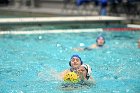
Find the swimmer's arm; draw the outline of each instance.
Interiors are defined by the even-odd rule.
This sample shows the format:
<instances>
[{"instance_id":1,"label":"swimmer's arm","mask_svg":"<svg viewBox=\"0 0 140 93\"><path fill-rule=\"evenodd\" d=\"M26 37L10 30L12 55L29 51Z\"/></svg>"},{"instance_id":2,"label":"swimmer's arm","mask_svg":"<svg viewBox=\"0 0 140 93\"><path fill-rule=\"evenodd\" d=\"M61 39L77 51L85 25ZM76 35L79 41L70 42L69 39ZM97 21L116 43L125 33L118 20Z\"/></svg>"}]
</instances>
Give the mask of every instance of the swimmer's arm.
<instances>
[{"instance_id":1,"label":"swimmer's arm","mask_svg":"<svg viewBox=\"0 0 140 93\"><path fill-rule=\"evenodd\" d=\"M83 73L81 71L77 71L79 72L77 73L80 79L80 80L84 81L87 80L86 77L84 77Z\"/></svg>"},{"instance_id":2,"label":"swimmer's arm","mask_svg":"<svg viewBox=\"0 0 140 93\"><path fill-rule=\"evenodd\" d=\"M83 74L81 73L80 72L79 77L83 82L85 79L85 78Z\"/></svg>"},{"instance_id":3,"label":"swimmer's arm","mask_svg":"<svg viewBox=\"0 0 140 93\"><path fill-rule=\"evenodd\" d=\"M86 47L84 48L73 48L74 51L80 51L91 50L94 48L90 47Z\"/></svg>"},{"instance_id":4,"label":"swimmer's arm","mask_svg":"<svg viewBox=\"0 0 140 93\"><path fill-rule=\"evenodd\" d=\"M74 48L71 50L78 51L83 51L85 49L83 48Z\"/></svg>"},{"instance_id":5,"label":"swimmer's arm","mask_svg":"<svg viewBox=\"0 0 140 93\"><path fill-rule=\"evenodd\" d=\"M97 46L96 44L91 44L93 45L89 46L89 48L93 49L98 47Z\"/></svg>"},{"instance_id":6,"label":"swimmer's arm","mask_svg":"<svg viewBox=\"0 0 140 93\"><path fill-rule=\"evenodd\" d=\"M70 71L68 70L64 70L66 71L61 72L59 76L60 76L59 79L63 80L63 79L65 75L66 74Z\"/></svg>"},{"instance_id":7,"label":"swimmer's arm","mask_svg":"<svg viewBox=\"0 0 140 93\"><path fill-rule=\"evenodd\" d=\"M96 44L92 44L91 46L83 48L83 50L92 50L98 47L97 46Z\"/></svg>"}]
</instances>

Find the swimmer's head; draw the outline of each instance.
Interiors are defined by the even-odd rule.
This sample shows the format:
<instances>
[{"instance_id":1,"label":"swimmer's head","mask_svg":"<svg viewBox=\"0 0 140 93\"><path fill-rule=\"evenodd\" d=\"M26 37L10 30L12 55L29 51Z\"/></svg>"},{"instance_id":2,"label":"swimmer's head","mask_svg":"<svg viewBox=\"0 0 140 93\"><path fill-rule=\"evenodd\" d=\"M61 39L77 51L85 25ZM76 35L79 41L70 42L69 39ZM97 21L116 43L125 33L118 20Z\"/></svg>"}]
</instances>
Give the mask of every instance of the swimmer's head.
<instances>
[{"instance_id":1,"label":"swimmer's head","mask_svg":"<svg viewBox=\"0 0 140 93\"><path fill-rule=\"evenodd\" d=\"M81 65L79 69L82 70L84 71L82 71L85 76L87 79L88 80L91 75L92 71L91 67L87 64L82 64L84 65ZM85 70L86 70L86 71L85 72Z\"/></svg>"},{"instance_id":2,"label":"swimmer's head","mask_svg":"<svg viewBox=\"0 0 140 93\"><path fill-rule=\"evenodd\" d=\"M105 43L105 38L102 36L98 36L96 40L97 45L99 46L103 46Z\"/></svg>"},{"instance_id":3,"label":"swimmer's head","mask_svg":"<svg viewBox=\"0 0 140 93\"><path fill-rule=\"evenodd\" d=\"M140 38L138 41L138 48L140 48Z\"/></svg>"},{"instance_id":4,"label":"swimmer's head","mask_svg":"<svg viewBox=\"0 0 140 93\"><path fill-rule=\"evenodd\" d=\"M69 65L74 68L77 68L83 64L83 63L80 56L76 55L73 55L70 60Z\"/></svg>"}]
</instances>

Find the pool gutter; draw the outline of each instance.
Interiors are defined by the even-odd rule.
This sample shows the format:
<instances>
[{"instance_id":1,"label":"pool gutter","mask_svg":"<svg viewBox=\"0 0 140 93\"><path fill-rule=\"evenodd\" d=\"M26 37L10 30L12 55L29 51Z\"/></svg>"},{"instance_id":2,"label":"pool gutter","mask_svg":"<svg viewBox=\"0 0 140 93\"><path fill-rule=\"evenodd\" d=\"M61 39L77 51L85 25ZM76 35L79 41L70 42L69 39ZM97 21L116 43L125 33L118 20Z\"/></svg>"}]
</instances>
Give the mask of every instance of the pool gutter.
<instances>
[{"instance_id":1,"label":"pool gutter","mask_svg":"<svg viewBox=\"0 0 140 93\"><path fill-rule=\"evenodd\" d=\"M75 17L36 17L20 18L0 18L0 24L22 24L27 23L25 24L33 23L37 23L35 24L40 23L58 23L73 22L113 22L111 21L115 22L113 21L117 22L124 21L127 19L123 17L104 16L77 16Z\"/></svg>"}]
</instances>

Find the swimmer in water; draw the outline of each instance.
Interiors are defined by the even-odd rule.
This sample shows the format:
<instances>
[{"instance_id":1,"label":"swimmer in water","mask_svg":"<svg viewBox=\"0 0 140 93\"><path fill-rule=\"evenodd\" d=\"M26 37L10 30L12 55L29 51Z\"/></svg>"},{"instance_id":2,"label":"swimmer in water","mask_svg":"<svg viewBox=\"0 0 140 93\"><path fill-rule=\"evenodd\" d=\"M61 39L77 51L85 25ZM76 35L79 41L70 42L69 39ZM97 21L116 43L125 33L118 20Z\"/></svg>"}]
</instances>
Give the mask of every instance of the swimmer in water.
<instances>
[{"instance_id":1,"label":"swimmer in water","mask_svg":"<svg viewBox=\"0 0 140 93\"><path fill-rule=\"evenodd\" d=\"M140 48L140 38L138 41L138 48Z\"/></svg>"},{"instance_id":2,"label":"swimmer in water","mask_svg":"<svg viewBox=\"0 0 140 93\"><path fill-rule=\"evenodd\" d=\"M85 81L90 81L90 83L95 83L95 81L91 75L92 71L92 69L88 64L84 64L82 65L78 68L77 73L80 79L80 80Z\"/></svg>"},{"instance_id":3,"label":"swimmer in water","mask_svg":"<svg viewBox=\"0 0 140 93\"><path fill-rule=\"evenodd\" d=\"M64 71L60 74L60 77L63 79L66 74L70 72L75 72L78 76L80 79L80 80L84 81L88 81L86 80L91 81L95 82L93 78L92 79L91 74L92 70L90 66L86 64L83 64L83 61L82 61L80 56L76 55L73 55L70 60L69 64L70 68Z\"/></svg>"},{"instance_id":4,"label":"swimmer in water","mask_svg":"<svg viewBox=\"0 0 140 93\"><path fill-rule=\"evenodd\" d=\"M97 36L96 43L97 44L92 44L91 46L83 48L73 48L73 50L78 51L83 51L88 50L89 51L94 49L97 48L103 47L105 43L105 38L103 36L99 36L98 38Z\"/></svg>"},{"instance_id":5,"label":"swimmer in water","mask_svg":"<svg viewBox=\"0 0 140 93\"><path fill-rule=\"evenodd\" d=\"M83 61L82 61L80 56L76 55L73 55L70 60L69 63L70 68L64 71L60 74L60 77L63 79L66 74L70 72L77 72L78 68L83 64Z\"/></svg>"}]
</instances>

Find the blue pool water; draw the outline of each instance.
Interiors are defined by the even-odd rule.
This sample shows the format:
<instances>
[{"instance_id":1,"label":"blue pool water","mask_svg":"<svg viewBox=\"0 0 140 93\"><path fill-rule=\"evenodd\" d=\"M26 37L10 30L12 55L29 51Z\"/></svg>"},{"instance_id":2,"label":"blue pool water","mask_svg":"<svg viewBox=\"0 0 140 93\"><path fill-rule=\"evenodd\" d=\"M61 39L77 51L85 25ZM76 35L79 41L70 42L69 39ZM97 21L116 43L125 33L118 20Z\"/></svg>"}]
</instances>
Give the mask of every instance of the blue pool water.
<instances>
[{"instance_id":1,"label":"blue pool water","mask_svg":"<svg viewBox=\"0 0 140 93\"><path fill-rule=\"evenodd\" d=\"M102 33L96 32L94 33L65 33L55 34L33 35L1 35L0 38L0 93L140 93L140 49L137 48L137 41L140 37L140 32L104 32ZM62 82L58 81L52 73L59 72L69 68L68 62L72 54L79 54L84 62L91 65L93 71L92 76L96 79L96 84L88 88L83 88L71 90L61 90L60 86ZM95 43L96 38L99 34L103 34L106 39L106 47L95 49L91 51L87 51L77 52L72 50L72 48L77 47L81 45L89 46L90 44Z\"/></svg>"}]
</instances>

